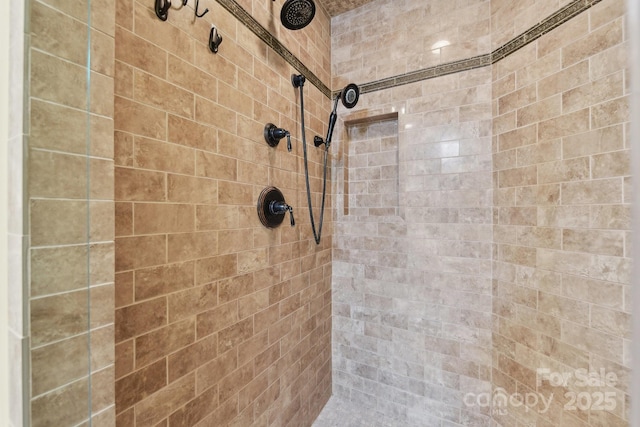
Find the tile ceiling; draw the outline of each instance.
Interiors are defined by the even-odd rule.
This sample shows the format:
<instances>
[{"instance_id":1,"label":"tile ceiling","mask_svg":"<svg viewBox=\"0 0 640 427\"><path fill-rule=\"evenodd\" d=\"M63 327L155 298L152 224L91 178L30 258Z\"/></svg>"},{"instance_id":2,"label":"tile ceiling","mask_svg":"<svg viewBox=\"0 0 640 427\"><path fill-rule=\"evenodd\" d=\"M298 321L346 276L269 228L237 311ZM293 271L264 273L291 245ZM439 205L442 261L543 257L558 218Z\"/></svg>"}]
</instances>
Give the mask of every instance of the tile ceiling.
<instances>
[{"instance_id":1,"label":"tile ceiling","mask_svg":"<svg viewBox=\"0 0 640 427\"><path fill-rule=\"evenodd\" d=\"M326 10L330 17L333 17L359 7L365 4L372 2L374 0L316 0L317 4L322 7Z\"/></svg>"}]
</instances>

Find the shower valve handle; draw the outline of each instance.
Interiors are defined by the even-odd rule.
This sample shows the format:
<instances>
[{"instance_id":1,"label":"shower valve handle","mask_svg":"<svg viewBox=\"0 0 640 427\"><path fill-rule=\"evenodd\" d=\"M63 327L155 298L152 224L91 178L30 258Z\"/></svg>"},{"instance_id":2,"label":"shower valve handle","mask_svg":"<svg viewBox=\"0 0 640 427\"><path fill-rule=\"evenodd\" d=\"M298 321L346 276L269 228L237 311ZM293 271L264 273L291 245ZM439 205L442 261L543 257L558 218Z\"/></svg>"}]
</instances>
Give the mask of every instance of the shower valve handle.
<instances>
[{"instance_id":1,"label":"shower valve handle","mask_svg":"<svg viewBox=\"0 0 640 427\"><path fill-rule=\"evenodd\" d=\"M285 137L287 138L287 148L290 153L292 150L290 132L285 129L276 127L273 123L266 123L264 130L264 137L269 146L274 147L278 145L280 140Z\"/></svg>"},{"instance_id":2,"label":"shower valve handle","mask_svg":"<svg viewBox=\"0 0 640 427\"><path fill-rule=\"evenodd\" d=\"M295 226L295 222L293 212L293 208L291 206L287 206L288 210L290 214L290 224L292 227Z\"/></svg>"},{"instance_id":3,"label":"shower valve handle","mask_svg":"<svg viewBox=\"0 0 640 427\"><path fill-rule=\"evenodd\" d=\"M284 214L287 210L290 214L290 220L291 226L295 226L295 222L293 214L293 207L289 205L282 201L272 201L269 206L269 210L271 214L275 215L279 215Z\"/></svg>"}]
</instances>

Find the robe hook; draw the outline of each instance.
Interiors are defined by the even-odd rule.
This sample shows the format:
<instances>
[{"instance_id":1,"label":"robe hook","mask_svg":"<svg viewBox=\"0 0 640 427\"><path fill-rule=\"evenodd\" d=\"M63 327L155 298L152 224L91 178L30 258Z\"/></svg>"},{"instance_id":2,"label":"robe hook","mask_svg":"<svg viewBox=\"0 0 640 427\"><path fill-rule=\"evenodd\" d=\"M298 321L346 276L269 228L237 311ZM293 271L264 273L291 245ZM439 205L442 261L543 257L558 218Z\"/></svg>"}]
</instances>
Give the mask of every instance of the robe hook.
<instances>
[{"instance_id":1,"label":"robe hook","mask_svg":"<svg viewBox=\"0 0 640 427\"><path fill-rule=\"evenodd\" d=\"M170 6L171 8L171 4L170 0L155 0L155 12L158 18L163 21L166 21L168 17L168 13Z\"/></svg>"},{"instance_id":2,"label":"robe hook","mask_svg":"<svg viewBox=\"0 0 640 427\"><path fill-rule=\"evenodd\" d=\"M223 39L222 37L218 32L217 28L216 28L213 24L210 32L209 43L209 48L213 53L217 53L219 45L221 44Z\"/></svg>"},{"instance_id":3,"label":"robe hook","mask_svg":"<svg viewBox=\"0 0 640 427\"><path fill-rule=\"evenodd\" d=\"M209 12L209 8L205 8L204 13L203 11L200 15L198 12L199 4L199 0L196 0L195 12L195 16L198 18L201 18ZM185 3L186 5L186 2Z\"/></svg>"},{"instance_id":4,"label":"robe hook","mask_svg":"<svg viewBox=\"0 0 640 427\"><path fill-rule=\"evenodd\" d=\"M201 18L209 12L209 10L207 7L200 15L198 12L199 4L199 0L196 0L195 12L195 16L198 18ZM188 1L189 0L182 0L182 5L185 6L187 5Z\"/></svg>"}]
</instances>

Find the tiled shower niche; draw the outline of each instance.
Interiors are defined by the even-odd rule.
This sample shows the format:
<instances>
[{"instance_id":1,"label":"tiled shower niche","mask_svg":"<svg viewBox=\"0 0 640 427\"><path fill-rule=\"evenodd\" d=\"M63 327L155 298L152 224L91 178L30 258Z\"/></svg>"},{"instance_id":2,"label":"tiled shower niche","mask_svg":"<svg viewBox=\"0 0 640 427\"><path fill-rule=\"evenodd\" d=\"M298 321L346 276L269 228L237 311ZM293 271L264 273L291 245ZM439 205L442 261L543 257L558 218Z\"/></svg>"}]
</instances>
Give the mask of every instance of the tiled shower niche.
<instances>
[{"instance_id":1,"label":"tiled shower niche","mask_svg":"<svg viewBox=\"0 0 640 427\"><path fill-rule=\"evenodd\" d=\"M345 123L347 138L343 148L344 176L344 213L357 216L395 216L399 214L398 185L399 166L398 149L398 130L397 115L377 117L372 120L361 120L349 121Z\"/></svg>"}]
</instances>

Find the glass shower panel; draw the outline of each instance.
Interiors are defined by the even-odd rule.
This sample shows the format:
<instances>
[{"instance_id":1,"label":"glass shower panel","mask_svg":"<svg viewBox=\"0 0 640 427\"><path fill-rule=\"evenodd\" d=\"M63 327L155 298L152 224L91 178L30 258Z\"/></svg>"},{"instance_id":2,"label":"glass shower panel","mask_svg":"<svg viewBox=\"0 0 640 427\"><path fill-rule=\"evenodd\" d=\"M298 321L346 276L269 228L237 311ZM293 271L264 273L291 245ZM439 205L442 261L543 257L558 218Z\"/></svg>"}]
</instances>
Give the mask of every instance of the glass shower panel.
<instances>
[{"instance_id":1,"label":"glass shower panel","mask_svg":"<svg viewBox=\"0 0 640 427\"><path fill-rule=\"evenodd\" d=\"M27 3L26 57L29 81L25 86L25 183L25 217L27 226L26 275L30 346L28 352L30 387L28 410L30 426L50 425L63 426L89 425L98 417L105 421L112 417L113 339L113 130L113 12L103 13L109 5L98 0L67 2L47 0Z\"/></svg>"}]
</instances>

